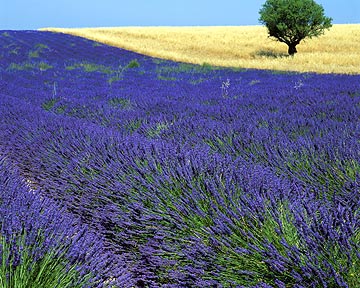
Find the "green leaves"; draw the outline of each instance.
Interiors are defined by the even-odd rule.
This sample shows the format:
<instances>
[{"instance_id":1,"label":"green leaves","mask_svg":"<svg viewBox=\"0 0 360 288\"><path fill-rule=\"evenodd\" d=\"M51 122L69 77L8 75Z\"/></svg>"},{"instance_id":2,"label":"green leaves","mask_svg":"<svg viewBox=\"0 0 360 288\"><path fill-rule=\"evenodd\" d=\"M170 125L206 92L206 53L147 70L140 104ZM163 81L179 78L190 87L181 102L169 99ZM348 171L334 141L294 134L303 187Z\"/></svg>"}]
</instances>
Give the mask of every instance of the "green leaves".
<instances>
[{"instance_id":1,"label":"green leaves","mask_svg":"<svg viewBox=\"0 0 360 288\"><path fill-rule=\"evenodd\" d=\"M289 49L289 54L297 53L295 48L303 39L315 37L322 35L325 29L329 29L332 25L331 23L332 19L324 15L324 10L322 6L318 4L313 0L268 0L259 11L260 16L259 21L267 27L270 37L276 38L279 42L283 42L294 49Z\"/></svg>"}]
</instances>

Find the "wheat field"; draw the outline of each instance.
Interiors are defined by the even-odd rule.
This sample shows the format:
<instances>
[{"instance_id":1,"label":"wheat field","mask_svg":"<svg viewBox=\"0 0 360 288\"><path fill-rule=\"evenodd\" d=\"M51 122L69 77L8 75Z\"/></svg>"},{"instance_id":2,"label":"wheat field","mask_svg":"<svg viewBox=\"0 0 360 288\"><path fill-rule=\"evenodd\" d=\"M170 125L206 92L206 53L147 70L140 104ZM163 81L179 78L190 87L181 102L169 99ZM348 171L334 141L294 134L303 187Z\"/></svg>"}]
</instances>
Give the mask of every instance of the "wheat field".
<instances>
[{"instance_id":1,"label":"wheat field","mask_svg":"<svg viewBox=\"0 0 360 288\"><path fill-rule=\"evenodd\" d=\"M201 64L205 63L217 66L264 69L306 72L360 74L360 24L345 24L343 25L335 25L323 35L317 38L308 39L300 43L297 47L298 53L293 57L287 57L287 45L268 38L266 27L258 26L170 27L130 27L108 28L82 28L78 29L66 28L45 28L41 30L65 33L83 37L110 45L119 47L151 56L182 62Z\"/></svg>"}]
</instances>

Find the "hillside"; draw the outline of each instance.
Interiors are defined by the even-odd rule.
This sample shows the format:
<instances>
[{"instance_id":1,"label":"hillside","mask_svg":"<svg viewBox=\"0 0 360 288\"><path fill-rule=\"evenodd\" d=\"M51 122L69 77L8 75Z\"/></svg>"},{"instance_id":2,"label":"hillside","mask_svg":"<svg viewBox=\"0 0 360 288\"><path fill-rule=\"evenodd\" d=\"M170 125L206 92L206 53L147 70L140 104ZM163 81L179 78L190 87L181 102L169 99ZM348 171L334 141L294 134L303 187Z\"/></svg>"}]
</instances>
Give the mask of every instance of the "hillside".
<instances>
[{"instance_id":1,"label":"hillside","mask_svg":"<svg viewBox=\"0 0 360 288\"><path fill-rule=\"evenodd\" d=\"M226 27L139 27L71 29L53 28L46 28L46 30L68 33L144 54L157 57L176 61L199 64L207 63L218 66L294 71L328 73L360 73L360 25L334 25L325 35L304 41L298 46L298 54L293 58L287 56L287 45L268 39L266 28L258 26Z\"/></svg>"}]
</instances>

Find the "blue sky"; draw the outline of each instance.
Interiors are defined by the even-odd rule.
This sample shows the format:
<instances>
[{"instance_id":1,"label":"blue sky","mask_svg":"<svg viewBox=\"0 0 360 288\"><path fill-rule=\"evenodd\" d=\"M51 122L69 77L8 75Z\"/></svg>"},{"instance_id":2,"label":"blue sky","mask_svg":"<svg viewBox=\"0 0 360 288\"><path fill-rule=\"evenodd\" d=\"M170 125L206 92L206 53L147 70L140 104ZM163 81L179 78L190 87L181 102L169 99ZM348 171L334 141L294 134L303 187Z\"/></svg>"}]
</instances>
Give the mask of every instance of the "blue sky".
<instances>
[{"instance_id":1,"label":"blue sky","mask_svg":"<svg viewBox=\"0 0 360 288\"><path fill-rule=\"evenodd\" d=\"M265 0L102 0L96 1L86 0L3 0L0 6L0 30L9 29L19 30L26 29L36 29L44 27L94 27L117 26L178 26L247 25L258 25L258 12ZM333 23L339 24L344 23L360 23L360 0L317 0L316 2L323 5L326 15L333 18Z\"/></svg>"}]
</instances>

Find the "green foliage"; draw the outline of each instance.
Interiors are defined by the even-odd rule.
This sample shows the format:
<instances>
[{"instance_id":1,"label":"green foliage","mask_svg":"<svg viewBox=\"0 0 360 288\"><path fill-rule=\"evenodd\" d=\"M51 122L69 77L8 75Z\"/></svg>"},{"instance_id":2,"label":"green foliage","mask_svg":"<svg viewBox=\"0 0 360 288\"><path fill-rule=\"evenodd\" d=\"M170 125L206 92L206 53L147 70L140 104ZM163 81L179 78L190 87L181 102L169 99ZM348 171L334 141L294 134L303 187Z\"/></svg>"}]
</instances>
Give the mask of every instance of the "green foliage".
<instances>
[{"instance_id":1,"label":"green foliage","mask_svg":"<svg viewBox=\"0 0 360 288\"><path fill-rule=\"evenodd\" d=\"M39 58L39 51L35 50L37 51L30 51L29 54L29 58Z\"/></svg>"},{"instance_id":2,"label":"green foliage","mask_svg":"<svg viewBox=\"0 0 360 288\"><path fill-rule=\"evenodd\" d=\"M115 98L111 98L109 101L110 106L115 107L113 108L130 109L131 107L131 100L129 99L118 97L113 97Z\"/></svg>"},{"instance_id":3,"label":"green foliage","mask_svg":"<svg viewBox=\"0 0 360 288\"><path fill-rule=\"evenodd\" d=\"M78 68L82 68L84 71L89 73L92 72L98 72L106 74L111 74L112 72L112 71L111 67L108 67L103 65L99 65L95 63L85 62L81 62L83 63L75 63L74 65L66 66L65 69L70 71Z\"/></svg>"},{"instance_id":4,"label":"green foliage","mask_svg":"<svg viewBox=\"0 0 360 288\"><path fill-rule=\"evenodd\" d=\"M201 66L200 71L204 72L204 73L214 70L218 69L217 68L208 63L204 62Z\"/></svg>"},{"instance_id":5,"label":"green foliage","mask_svg":"<svg viewBox=\"0 0 360 288\"><path fill-rule=\"evenodd\" d=\"M35 48L42 51L43 50L49 49L49 46L45 44L39 43L35 45Z\"/></svg>"},{"instance_id":6,"label":"green foliage","mask_svg":"<svg viewBox=\"0 0 360 288\"><path fill-rule=\"evenodd\" d=\"M169 125L168 123L160 123L162 122L158 123L157 122L156 126L148 131L147 132L147 136L151 138L155 138L159 136L161 133L163 131L168 129Z\"/></svg>"},{"instance_id":7,"label":"green foliage","mask_svg":"<svg viewBox=\"0 0 360 288\"><path fill-rule=\"evenodd\" d=\"M262 223L245 218L236 220L232 228L232 233L227 236L227 244L219 244L223 241L217 236L219 241L218 252L216 259L217 264L221 267L226 267L216 276L224 285L224 287L233 287L232 284L241 285L248 287L264 282L273 284L273 280L277 278L281 279L290 284L294 282L286 271L278 274L271 270L260 251L265 251L269 248L266 247L267 242L272 243L275 249L281 253L286 258L287 256L281 241L286 241L290 246L301 247L301 240L293 223L293 215L289 208L287 203L280 202L275 210L275 214L271 214L270 210L264 216ZM250 239L243 235L247 231L251 231L254 237ZM239 253L234 247L245 249L243 253ZM258 247L259 251L253 250L248 244Z\"/></svg>"},{"instance_id":8,"label":"green foliage","mask_svg":"<svg viewBox=\"0 0 360 288\"><path fill-rule=\"evenodd\" d=\"M158 75L157 78L164 81L173 81L180 80L179 74L186 73L190 73L194 75L194 77L199 74L201 74L200 78L197 78L190 81L191 84L195 85L200 83L206 80L202 76L215 70L219 69L219 67L215 67L207 63L203 63L202 65L198 65L187 63L177 63L173 65L157 67L156 71ZM154 62L158 64L162 62Z\"/></svg>"},{"instance_id":9,"label":"green foliage","mask_svg":"<svg viewBox=\"0 0 360 288\"><path fill-rule=\"evenodd\" d=\"M203 63L202 65L198 65L186 63L178 63L178 64L170 66L164 66L157 68L157 73L160 74L167 74L174 73L172 74L187 73L199 73L201 74L208 73L214 70L219 69L207 63Z\"/></svg>"},{"instance_id":10,"label":"green foliage","mask_svg":"<svg viewBox=\"0 0 360 288\"><path fill-rule=\"evenodd\" d=\"M53 98L51 99L50 99L46 101L43 103L42 104L42 108L47 111L50 111L55 105L58 101L58 99Z\"/></svg>"},{"instance_id":11,"label":"green foliage","mask_svg":"<svg viewBox=\"0 0 360 288\"><path fill-rule=\"evenodd\" d=\"M22 63L11 63L8 67L7 69L11 71L11 70L24 71L36 70L45 71L54 67L44 62L35 63L31 62L24 62Z\"/></svg>"},{"instance_id":12,"label":"green foliage","mask_svg":"<svg viewBox=\"0 0 360 288\"><path fill-rule=\"evenodd\" d=\"M109 85L110 85L114 82L121 80L122 79L117 76L119 75L117 75L110 77L108 80Z\"/></svg>"},{"instance_id":13,"label":"green foliage","mask_svg":"<svg viewBox=\"0 0 360 288\"><path fill-rule=\"evenodd\" d=\"M176 81L177 79L176 77L172 77L159 75L158 76L157 78L160 80L167 81Z\"/></svg>"},{"instance_id":14,"label":"green foliage","mask_svg":"<svg viewBox=\"0 0 360 288\"><path fill-rule=\"evenodd\" d=\"M100 47L104 46L104 45L98 42L94 42L93 45L93 47Z\"/></svg>"},{"instance_id":15,"label":"green foliage","mask_svg":"<svg viewBox=\"0 0 360 288\"><path fill-rule=\"evenodd\" d=\"M31 70L35 68L37 66L34 63L26 62L22 63L12 63L8 66L8 70L16 70L20 71Z\"/></svg>"},{"instance_id":16,"label":"green foliage","mask_svg":"<svg viewBox=\"0 0 360 288\"><path fill-rule=\"evenodd\" d=\"M140 67L140 65L138 61L136 60L138 59L133 59L135 60L132 60L128 63L127 68L136 68Z\"/></svg>"},{"instance_id":17,"label":"green foliage","mask_svg":"<svg viewBox=\"0 0 360 288\"><path fill-rule=\"evenodd\" d=\"M124 127L130 134L130 135L132 134L140 128L142 124L142 120L140 119L133 119L135 120L131 120L126 123L125 123Z\"/></svg>"},{"instance_id":18,"label":"green foliage","mask_svg":"<svg viewBox=\"0 0 360 288\"><path fill-rule=\"evenodd\" d=\"M29 54L29 58L39 58L41 53L45 52L44 51L44 50L48 50L50 48L46 45L41 43L39 43L35 45L35 49L30 51Z\"/></svg>"},{"instance_id":19,"label":"green foliage","mask_svg":"<svg viewBox=\"0 0 360 288\"><path fill-rule=\"evenodd\" d=\"M318 4L313 0L267 0L259 12L260 16L259 21L267 27L269 36L276 38L279 41L287 44L289 48L288 53L293 56L297 51L296 47L303 39L315 37L322 35L325 29L329 29L332 25L331 23L332 19L324 15L324 10L322 6Z\"/></svg>"},{"instance_id":20,"label":"green foliage","mask_svg":"<svg viewBox=\"0 0 360 288\"><path fill-rule=\"evenodd\" d=\"M79 65L84 69L85 72L98 72L96 71L107 74L111 73L111 69L105 66L96 64L94 63L83 63Z\"/></svg>"},{"instance_id":21,"label":"green foliage","mask_svg":"<svg viewBox=\"0 0 360 288\"><path fill-rule=\"evenodd\" d=\"M114 82L122 80L124 76L124 72L128 69L132 69L140 67L140 64L137 59L133 59L125 66L119 65L117 70L113 71L111 71L112 75L108 80L108 82L110 85Z\"/></svg>"},{"instance_id":22,"label":"green foliage","mask_svg":"<svg viewBox=\"0 0 360 288\"><path fill-rule=\"evenodd\" d=\"M0 286L3 288L19 288L24 287L28 288L49 287L61 287L65 288L76 287L83 287L88 284L90 275L81 275L76 269L76 264L71 264L65 259L66 247L56 247L52 248L44 255L38 259L34 259L33 255L37 247L26 245L26 233L24 232L20 235L14 235L8 240L4 236L0 236L1 251L0 274ZM13 251L19 251L20 255L20 259L15 261Z\"/></svg>"},{"instance_id":23,"label":"green foliage","mask_svg":"<svg viewBox=\"0 0 360 288\"><path fill-rule=\"evenodd\" d=\"M167 62L167 60L156 58L155 58L151 61L154 61L152 62L158 65L162 64Z\"/></svg>"},{"instance_id":24,"label":"green foliage","mask_svg":"<svg viewBox=\"0 0 360 288\"><path fill-rule=\"evenodd\" d=\"M45 71L54 67L44 62L40 62L39 64L38 62L38 67L40 70L41 71Z\"/></svg>"}]
</instances>

